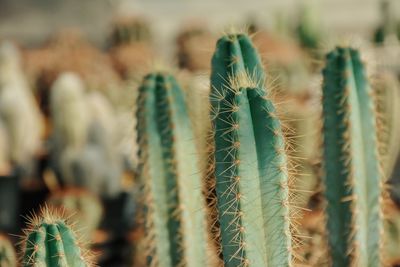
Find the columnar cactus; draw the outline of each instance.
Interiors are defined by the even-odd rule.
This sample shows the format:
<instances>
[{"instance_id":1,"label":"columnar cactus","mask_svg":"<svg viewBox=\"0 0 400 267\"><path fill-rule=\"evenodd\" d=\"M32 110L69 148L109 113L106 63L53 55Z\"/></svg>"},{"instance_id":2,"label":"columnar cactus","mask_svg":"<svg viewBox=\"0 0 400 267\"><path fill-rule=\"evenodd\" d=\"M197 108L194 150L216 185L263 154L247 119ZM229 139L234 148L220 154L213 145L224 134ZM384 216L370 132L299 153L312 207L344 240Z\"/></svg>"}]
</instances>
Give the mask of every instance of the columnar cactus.
<instances>
[{"instance_id":1,"label":"columnar cactus","mask_svg":"<svg viewBox=\"0 0 400 267\"><path fill-rule=\"evenodd\" d=\"M217 43L216 51L212 59L211 92L212 115L214 130L215 171L217 204L221 234L221 246L225 266L291 266L292 261L289 204L287 159L281 125L272 103L267 97L263 86L265 78L259 55L245 34L223 36Z\"/></svg>"},{"instance_id":2,"label":"columnar cactus","mask_svg":"<svg viewBox=\"0 0 400 267\"><path fill-rule=\"evenodd\" d=\"M311 49L317 49L320 45L321 37L320 23L317 16L313 6L309 5L306 5L302 7L296 31L297 36L301 45L306 48Z\"/></svg>"},{"instance_id":3,"label":"columnar cactus","mask_svg":"<svg viewBox=\"0 0 400 267\"><path fill-rule=\"evenodd\" d=\"M17 263L16 254L13 246L9 239L2 235L0 235L0 266L5 267L16 267Z\"/></svg>"},{"instance_id":4,"label":"columnar cactus","mask_svg":"<svg viewBox=\"0 0 400 267\"><path fill-rule=\"evenodd\" d=\"M201 266L206 266L205 252L206 246L205 216L201 182L201 176L195 142L182 91L172 75L157 72L146 76L139 90L139 95L137 105L137 124L139 151L140 172L141 180L144 185L145 225L147 239L147 257L149 266Z\"/></svg>"},{"instance_id":5,"label":"columnar cactus","mask_svg":"<svg viewBox=\"0 0 400 267\"><path fill-rule=\"evenodd\" d=\"M52 211L47 208L43 208L38 216L34 216L30 223L30 228L24 231L25 235L24 244L25 242L24 252L22 260L22 265L25 267L37 267L41 266L54 267L83 267L94 266L87 252L81 246L77 236L63 216L54 211Z\"/></svg>"},{"instance_id":6,"label":"columnar cactus","mask_svg":"<svg viewBox=\"0 0 400 267\"><path fill-rule=\"evenodd\" d=\"M323 87L323 108L324 170L325 195L327 200L327 226L332 265L333 267L358 266L369 267L380 266L381 262L380 252L382 223L380 212L381 181L380 164L378 156L377 139L374 106L371 96L371 89L366 78L365 70L358 51L350 48L342 48L338 47L327 55L327 62L323 74L324 78Z\"/></svg>"},{"instance_id":7,"label":"columnar cactus","mask_svg":"<svg viewBox=\"0 0 400 267\"><path fill-rule=\"evenodd\" d=\"M16 47L9 42L0 43L0 118L4 124L7 131L9 150L9 159L15 164L22 168L24 171L29 173L32 163L32 159L36 154L40 148L41 144L41 139L44 127L44 122L33 94L29 87L22 70L20 56Z\"/></svg>"}]
</instances>

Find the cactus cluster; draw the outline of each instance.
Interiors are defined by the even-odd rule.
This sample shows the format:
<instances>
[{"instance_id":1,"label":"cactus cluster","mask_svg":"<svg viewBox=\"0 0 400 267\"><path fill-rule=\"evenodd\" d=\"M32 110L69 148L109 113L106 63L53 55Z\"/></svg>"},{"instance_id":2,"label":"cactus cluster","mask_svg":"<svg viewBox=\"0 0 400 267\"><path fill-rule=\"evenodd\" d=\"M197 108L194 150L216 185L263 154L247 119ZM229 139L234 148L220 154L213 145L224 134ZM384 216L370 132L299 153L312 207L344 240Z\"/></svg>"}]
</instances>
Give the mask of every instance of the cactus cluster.
<instances>
[{"instance_id":1,"label":"cactus cluster","mask_svg":"<svg viewBox=\"0 0 400 267\"><path fill-rule=\"evenodd\" d=\"M16 259L13 246L15 241L0 234L0 267L96 267L91 251L98 252L98 266L196 267L211 266L242 267L281 267L304 266L361 267L396 266L400 261L400 210L396 202L400 143L400 130L397 120L400 96L397 77L383 72L381 66L375 69L376 82L370 84L366 65L357 49L338 46L326 55L324 70L320 72L320 47L327 40L310 6L304 6L296 32L283 30L286 34L263 30L251 20L250 30L254 38L245 33L227 32L215 42L212 34L203 27L184 27L176 39L177 65L185 70L179 74L171 69L154 67L150 64L156 51L146 22L135 18L117 20L104 53L73 33L60 35L38 49L29 49L23 58L11 43L0 44L0 233L22 236L20 259ZM382 7L388 15L378 38L385 39L392 27L388 4ZM26 216L33 214L28 223L19 222L17 215ZM392 202L385 190L385 183L391 183ZM23 76L24 65L31 76L29 81ZM313 83L322 79L322 86L313 89ZM374 51L384 51L388 47L382 46ZM298 42L289 36L297 33ZM384 71L391 72L391 62ZM31 212L42 206L39 213ZM208 49L211 42L215 49Z\"/></svg>"}]
</instances>

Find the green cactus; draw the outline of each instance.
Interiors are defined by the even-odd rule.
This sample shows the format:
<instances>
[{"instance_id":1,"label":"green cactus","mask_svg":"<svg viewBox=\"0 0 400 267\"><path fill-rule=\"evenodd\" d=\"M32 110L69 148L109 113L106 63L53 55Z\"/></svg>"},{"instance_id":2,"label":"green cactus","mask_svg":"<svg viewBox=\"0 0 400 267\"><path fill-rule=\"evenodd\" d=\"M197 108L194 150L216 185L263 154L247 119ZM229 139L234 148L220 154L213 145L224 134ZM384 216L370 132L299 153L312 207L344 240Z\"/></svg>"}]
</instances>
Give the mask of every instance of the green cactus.
<instances>
[{"instance_id":1,"label":"green cactus","mask_svg":"<svg viewBox=\"0 0 400 267\"><path fill-rule=\"evenodd\" d=\"M51 267L84 267L93 266L92 261L87 251L80 245L80 241L72 229L70 225L61 213L55 210L51 210L46 207L42 209L39 215L31 218L29 229L25 230L24 247L22 262L23 267L40 267L44 266Z\"/></svg>"},{"instance_id":2,"label":"green cactus","mask_svg":"<svg viewBox=\"0 0 400 267\"><path fill-rule=\"evenodd\" d=\"M91 240L94 232L99 225L100 221L102 217L103 209L101 205L100 200L93 194L86 190L77 188L69 188L63 190L52 192L48 199L46 201L47 204L53 207L60 209L64 209L71 217L76 223L78 229L82 229L81 236L86 240Z\"/></svg>"},{"instance_id":3,"label":"green cactus","mask_svg":"<svg viewBox=\"0 0 400 267\"><path fill-rule=\"evenodd\" d=\"M122 17L117 19L114 23L112 32L110 37L111 45L114 46L128 44L138 42L149 42L151 39L151 31L147 21L141 18L131 17Z\"/></svg>"},{"instance_id":4,"label":"green cactus","mask_svg":"<svg viewBox=\"0 0 400 267\"><path fill-rule=\"evenodd\" d=\"M12 244L8 238L0 234L0 266L5 267L16 267L17 265L16 253Z\"/></svg>"},{"instance_id":5,"label":"green cactus","mask_svg":"<svg viewBox=\"0 0 400 267\"><path fill-rule=\"evenodd\" d=\"M145 229L147 233L147 257L149 266L160 266L164 267L173 266L206 266L206 253L205 206L203 202L201 176L195 142L191 125L184 100L183 92L172 75L158 72L146 76L139 90L139 95L137 105L137 126L139 150L140 174L144 186L145 208Z\"/></svg>"},{"instance_id":6,"label":"green cactus","mask_svg":"<svg viewBox=\"0 0 400 267\"><path fill-rule=\"evenodd\" d=\"M266 78L261 58L254 47L250 38L245 34L229 34L224 36L217 41L216 50L213 56L212 61L211 84L211 96L210 100L212 109L218 109L220 93L226 91L226 87L230 78L239 74L248 73L257 84L257 87L263 88ZM250 94L264 94L263 90L257 90L259 91L250 92Z\"/></svg>"},{"instance_id":7,"label":"green cactus","mask_svg":"<svg viewBox=\"0 0 400 267\"><path fill-rule=\"evenodd\" d=\"M264 89L265 76L259 55L246 35L241 34L224 36L219 40L212 60L211 91L210 97L214 130L215 171L217 204L221 234L221 246L225 266L291 266L292 259L291 246L287 160L285 145L280 122L277 118L274 106L266 96Z\"/></svg>"},{"instance_id":8,"label":"green cactus","mask_svg":"<svg viewBox=\"0 0 400 267\"><path fill-rule=\"evenodd\" d=\"M358 51L350 48L342 48L338 47L327 55L327 62L323 74L324 78L323 87L323 128L324 150L324 170L325 196L327 200L327 226L332 265L334 267L356 266L369 267L380 266L381 262L380 252L382 224L382 219L380 215L381 177L378 153L375 115L371 89L366 78L365 70Z\"/></svg>"},{"instance_id":9,"label":"green cactus","mask_svg":"<svg viewBox=\"0 0 400 267\"><path fill-rule=\"evenodd\" d=\"M296 29L296 33L300 43L304 47L310 49L317 49L321 45L320 43L322 39L322 33L320 29L320 23L314 9L311 5L306 5L301 8L301 13L300 13L298 25Z\"/></svg>"},{"instance_id":10,"label":"green cactus","mask_svg":"<svg viewBox=\"0 0 400 267\"><path fill-rule=\"evenodd\" d=\"M379 25L376 29L373 36L373 42L378 45L380 45L384 44L387 38L391 35L392 35L397 38L397 22L395 16L393 12L393 8L391 4L391 1L386 0L382 0L380 4L381 21Z\"/></svg>"}]
</instances>

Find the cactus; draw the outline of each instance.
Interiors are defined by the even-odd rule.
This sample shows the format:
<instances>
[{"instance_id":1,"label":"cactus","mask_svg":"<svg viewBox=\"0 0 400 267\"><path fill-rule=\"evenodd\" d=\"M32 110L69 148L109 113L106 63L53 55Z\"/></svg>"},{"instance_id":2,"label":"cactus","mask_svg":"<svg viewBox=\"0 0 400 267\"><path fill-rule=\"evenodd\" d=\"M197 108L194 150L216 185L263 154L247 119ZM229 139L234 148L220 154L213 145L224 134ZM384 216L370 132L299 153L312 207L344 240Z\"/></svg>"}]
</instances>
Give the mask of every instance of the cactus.
<instances>
[{"instance_id":1,"label":"cactus","mask_svg":"<svg viewBox=\"0 0 400 267\"><path fill-rule=\"evenodd\" d=\"M115 20L110 38L110 42L112 46L114 46L134 43L137 42L149 42L151 39L151 31L147 21L141 18L131 17L122 17Z\"/></svg>"},{"instance_id":2,"label":"cactus","mask_svg":"<svg viewBox=\"0 0 400 267\"><path fill-rule=\"evenodd\" d=\"M380 165L378 154L375 116L371 90L367 80L365 70L358 51L350 48L342 48L338 47L327 55L327 62L323 74L324 78L323 87L323 106L324 172L325 196L327 200L327 227L331 258L333 267L358 266L380 266L381 262L380 249L381 242L382 220L380 213L381 180Z\"/></svg>"},{"instance_id":3,"label":"cactus","mask_svg":"<svg viewBox=\"0 0 400 267\"><path fill-rule=\"evenodd\" d=\"M400 151L400 122L399 124L396 114L400 113L400 87L396 77L389 72L383 72L376 75L374 84L373 85L376 102L377 120L377 126L379 130L379 134L378 136L380 145L379 150L382 161L383 168L385 176L385 180L390 179L397 159ZM396 174L392 177L395 178Z\"/></svg>"},{"instance_id":4,"label":"cactus","mask_svg":"<svg viewBox=\"0 0 400 267\"><path fill-rule=\"evenodd\" d=\"M9 157L10 161L29 173L32 163L32 159L38 151L41 145L41 138L44 127L44 123L37 104L22 71L20 59L18 50L11 43L5 42L0 44L0 118L6 127L9 141Z\"/></svg>"},{"instance_id":5,"label":"cactus","mask_svg":"<svg viewBox=\"0 0 400 267\"><path fill-rule=\"evenodd\" d=\"M216 50L212 59L211 86L212 87L210 100L212 109L218 109L219 101L217 94L223 92L230 78L239 74L248 73L254 81L256 81L258 87L263 88L266 78L261 59L248 36L244 34L229 34L224 36L217 41ZM255 94L259 93L264 94L260 91L249 92L251 94Z\"/></svg>"},{"instance_id":6,"label":"cactus","mask_svg":"<svg viewBox=\"0 0 400 267\"><path fill-rule=\"evenodd\" d=\"M0 234L0 266L5 267L16 267L17 265L16 253L12 244L7 237L4 236Z\"/></svg>"},{"instance_id":7,"label":"cactus","mask_svg":"<svg viewBox=\"0 0 400 267\"><path fill-rule=\"evenodd\" d=\"M380 4L381 21L380 24L376 29L374 33L373 40L374 44L380 45L384 44L389 36L392 35L396 38L397 32L396 33L397 27L397 22L395 16L393 12L393 7L391 6L391 2L387 0L382 0Z\"/></svg>"},{"instance_id":8,"label":"cactus","mask_svg":"<svg viewBox=\"0 0 400 267\"><path fill-rule=\"evenodd\" d=\"M66 150L62 152L60 163L60 167L63 183L69 186L76 186L85 188L94 193L103 197L112 197L117 195L121 190L121 162L109 157L106 150L105 143L106 143L104 129L97 123L95 123L90 126L87 143L80 149L67 148Z\"/></svg>"},{"instance_id":9,"label":"cactus","mask_svg":"<svg viewBox=\"0 0 400 267\"><path fill-rule=\"evenodd\" d=\"M51 210L47 208L42 208L40 214L31 218L28 229L24 230L24 251L22 259L22 265L25 267L37 267L41 266L56 267L66 266L69 267L85 267L94 266L90 255L80 243L81 243L71 226L61 213L54 210Z\"/></svg>"},{"instance_id":10,"label":"cactus","mask_svg":"<svg viewBox=\"0 0 400 267\"><path fill-rule=\"evenodd\" d=\"M139 90L139 95L137 103L137 126L139 150L139 169L141 180L144 185L145 223L145 229L147 233L147 257L149 266L202 266L206 266L206 245L205 216L203 199L201 189L201 174L198 165L196 146L182 91L172 75L158 72L146 76Z\"/></svg>"},{"instance_id":11,"label":"cactus","mask_svg":"<svg viewBox=\"0 0 400 267\"><path fill-rule=\"evenodd\" d=\"M89 127L89 120L87 104L85 96L83 81L74 73L63 73L58 78L53 85L51 91L51 115L53 126L53 137L56 143L58 149L62 150L66 147L70 147L79 148L83 146L86 141Z\"/></svg>"},{"instance_id":12,"label":"cactus","mask_svg":"<svg viewBox=\"0 0 400 267\"><path fill-rule=\"evenodd\" d=\"M221 234L221 243L223 258L225 266L291 266L292 258L290 224L287 161L285 142L283 136L280 122L277 118L274 106L267 97L264 88L265 77L260 58L248 37L243 34L223 36L218 42L212 61L211 88L210 98L212 109L215 162L215 172L217 204Z\"/></svg>"},{"instance_id":13,"label":"cactus","mask_svg":"<svg viewBox=\"0 0 400 267\"><path fill-rule=\"evenodd\" d=\"M316 12L311 5L306 5L301 8L301 13L300 13L298 25L296 31L300 44L304 47L310 49L317 49L321 45L320 43L322 39L320 27L320 23L317 19Z\"/></svg>"},{"instance_id":14,"label":"cactus","mask_svg":"<svg viewBox=\"0 0 400 267\"><path fill-rule=\"evenodd\" d=\"M102 215L103 210L99 199L94 195L84 189L72 188L67 189L53 192L46 201L47 204L57 209L62 209L71 216L76 223L77 224L77 228L82 230L82 234L83 238L87 240L91 240L94 232L99 225Z\"/></svg>"}]
</instances>

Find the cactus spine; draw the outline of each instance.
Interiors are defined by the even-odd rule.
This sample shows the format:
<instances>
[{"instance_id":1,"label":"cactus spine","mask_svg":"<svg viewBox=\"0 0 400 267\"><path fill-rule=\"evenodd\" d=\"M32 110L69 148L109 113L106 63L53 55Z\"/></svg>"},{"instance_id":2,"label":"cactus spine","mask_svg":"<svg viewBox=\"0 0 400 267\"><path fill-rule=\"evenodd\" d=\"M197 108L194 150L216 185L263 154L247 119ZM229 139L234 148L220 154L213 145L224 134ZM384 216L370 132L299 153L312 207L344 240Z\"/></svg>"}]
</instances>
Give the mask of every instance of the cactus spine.
<instances>
[{"instance_id":1,"label":"cactus spine","mask_svg":"<svg viewBox=\"0 0 400 267\"><path fill-rule=\"evenodd\" d=\"M323 87L323 118L325 189L325 195L327 199L327 226L331 257L333 267L358 266L380 266L380 244L382 225L380 213L380 188L381 178L378 154L374 107L371 95L371 89L366 78L365 70L358 51L350 48L337 48L327 55L327 62L323 74L324 78Z\"/></svg>"},{"instance_id":2,"label":"cactus spine","mask_svg":"<svg viewBox=\"0 0 400 267\"><path fill-rule=\"evenodd\" d=\"M148 265L153 266L206 266L205 252L206 245L205 217L204 206L201 189L201 174L198 165L196 146L182 91L173 76L162 73L154 73L146 76L140 89L137 106L137 125L139 149L140 171L141 179L144 184L145 198L146 228L148 240Z\"/></svg>"},{"instance_id":3,"label":"cactus spine","mask_svg":"<svg viewBox=\"0 0 400 267\"><path fill-rule=\"evenodd\" d=\"M211 100L214 131L215 157L215 171L217 204L221 234L221 245L225 266L291 266L291 244L289 218L289 203L287 161L284 139L282 133L280 122L277 118L274 106L266 96L263 86L265 77L260 58L248 37L243 34L224 36L219 40L212 61L211 88Z\"/></svg>"},{"instance_id":4,"label":"cactus spine","mask_svg":"<svg viewBox=\"0 0 400 267\"><path fill-rule=\"evenodd\" d=\"M64 266L69 267L81 267L92 266L91 260L86 252L82 249L76 236L71 227L63 217L63 216L47 208L43 208L38 216L34 216L30 223L30 228L24 231L26 235L24 242L25 246L24 254L22 260L23 267L37 267L41 266L58 267Z\"/></svg>"}]
</instances>

